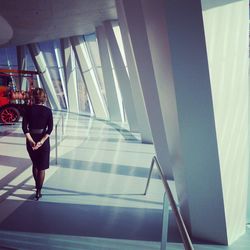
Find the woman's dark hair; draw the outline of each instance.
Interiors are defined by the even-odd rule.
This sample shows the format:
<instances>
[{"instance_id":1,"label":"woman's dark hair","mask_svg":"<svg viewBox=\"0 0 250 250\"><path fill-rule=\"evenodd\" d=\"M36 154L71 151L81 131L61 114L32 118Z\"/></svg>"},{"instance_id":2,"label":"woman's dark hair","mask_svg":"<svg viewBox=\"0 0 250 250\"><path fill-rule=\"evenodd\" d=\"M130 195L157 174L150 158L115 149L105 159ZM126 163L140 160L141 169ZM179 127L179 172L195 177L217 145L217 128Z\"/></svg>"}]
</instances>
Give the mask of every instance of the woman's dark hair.
<instances>
[{"instance_id":1,"label":"woman's dark hair","mask_svg":"<svg viewBox=\"0 0 250 250\"><path fill-rule=\"evenodd\" d=\"M35 105L36 104L44 104L46 102L47 98L47 96L45 92L42 88L35 88L33 91L33 96Z\"/></svg>"}]
</instances>

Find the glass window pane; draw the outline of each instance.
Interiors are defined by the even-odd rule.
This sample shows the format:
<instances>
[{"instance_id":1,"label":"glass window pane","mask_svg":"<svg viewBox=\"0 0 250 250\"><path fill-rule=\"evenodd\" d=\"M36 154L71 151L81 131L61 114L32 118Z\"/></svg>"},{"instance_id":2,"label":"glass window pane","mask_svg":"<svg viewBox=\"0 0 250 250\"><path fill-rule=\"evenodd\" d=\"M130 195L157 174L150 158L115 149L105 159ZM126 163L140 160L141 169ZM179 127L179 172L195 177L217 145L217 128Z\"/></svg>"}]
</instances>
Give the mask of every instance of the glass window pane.
<instances>
[{"instance_id":1,"label":"glass window pane","mask_svg":"<svg viewBox=\"0 0 250 250\"><path fill-rule=\"evenodd\" d=\"M0 67L2 68L17 69L17 61L16 48L14 47L10 47L6 48L0 48Z\"/></svg>"},{"instance_id":2,"label":"glass window pane","mask_svg":"<svg viewBox=\"0 0 250 250\"><path fill-rule=\"evenodd\" d=\"M86 87L84 80L81 75L79 67L77 65L76 69L77 91L78 95L79 111L81 113L88 114L92 113L90 111L90 107L88 95Z\"/></svg>"},{"instance_id":3,"label":"glass window pane","mask_svg":"<svg viewBox=\"0 0 250 250\"><path fill-rule=\"evenodd\" d=\"M105 101L106 101L106 95L103 77L102 71L100 58L98 45L96 35L94 32L93 34L87 35L84 36L85 43L88 54L92 62L92 68L94 72L94 76L95 76L97 82L100 89L100 93L102 94Z\"/></svg>"},{"instance_id":4,"label":"glass window pane","mask_svg":"<svg viewBox=\"0 0 250 250\"><path fill-rule=\"evenodd\" d=\"M61 80L62 75L59 71L59 68L61 68L61 65L58 65L58 62L57 57L55 53L55 49L58 49L59 43L60 45L59 41L48 41L40 43L39 44L40 50L41 50L44 56L47 68L49 72L56 93L62 109L67 109L64 93L62 83L62 78Z\"/></svg>"}]
</instances>

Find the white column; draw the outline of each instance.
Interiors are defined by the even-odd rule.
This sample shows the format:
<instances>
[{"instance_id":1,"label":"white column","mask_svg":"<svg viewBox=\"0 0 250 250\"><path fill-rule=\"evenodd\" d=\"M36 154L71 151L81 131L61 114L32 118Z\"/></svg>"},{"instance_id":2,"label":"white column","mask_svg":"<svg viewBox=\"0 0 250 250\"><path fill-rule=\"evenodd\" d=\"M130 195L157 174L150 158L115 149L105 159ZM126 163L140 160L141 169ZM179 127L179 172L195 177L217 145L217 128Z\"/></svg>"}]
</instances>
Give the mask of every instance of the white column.
<instances>
[{"instance_id":1,"label":"white column","mask_svg":"<svg viewBox=\"0 0 250 250\"><path fill-rule=\"evenodd\" d=\"M76 70L73 64L72 63L73 58L72 57L71 50L71 46L70 39L68 38L62 38L61 41L62 57L64 68L64 70L66 85L67 94L69 106L69 112L79 113L79 108L77 90L76 74Z\"/></svg>"},{"instance_id":2,"label":"white column","mask_svg":"<svg viewBox=\"0 0 250 250\"><path fill-rule=\"evenodd\" d=\"M132 89L133 89L132 93L135 105L135 109L137 117L139 131L140 131L143 144L144 143L152 143L153 141L151 131L147 114L143 97L141 88L137 71L134 57L129 38L128 28L127 27L125 15L123 7L120 1L117 1L116 4L119 21L119 24L123 41L124 49L125 54L126 58L130 81Z\"/></svg>"},{"instance_id":3,"label":"white column","mask_svg":"<svg viewBox=\"0 0 250 250\"><path fill-rule=\"evenodd\" d=\"M27 70L27 64L25 52L25 46L18 46L16 47L17 57L18 69L21 70ZM27 90L27 79L26 79L21 76L17 77L19 78L17 84L17 88L20 90Z\"/></svg>"},{"instance_id":4,"label":"white column","mask_svg":"<svg viewBox=\"0 0 250 250\"><path fill-rule=\"evenodd\" d=\"M221 174L225 215L226 218L228 243L230 244L241 236L245 232L246 226L246 219L247 199L249 199L247 192L249 160L249 145L248 141L249 125L248 121L249 111L249 81L248 77L249 53L249 1L245 0L241 1L232 1L228 0L221 3L214 1L202 0L203 18L207 52L214 111Z\"/></svg>"},{"instance_id":5,"label":"white column","mask_svg":"<svg viewBox=\"0 0 250 250\"><path fill-rule=\"evenodd\" d=\"M56 94L51 77L47 68L45 60L42 53L39 48L37 44L29 44L28 47L30 54L37 69L37 71L41 72L39 76L40 76L43 86L48 96L49 101L53 109L60 110L61 110L61 107Z\"/></svg>"},{"instance_id":6,"label":"white column","mask_svg":"<svg viewBox=\"0 0 250 250\"><path fill-rule=\"evenodd\" d=\"M172 130L168 126L174 123L177 118L166 115L166 130L171 159L176 185L182 213L194 237L223 244L230 244L245 232L246 219L248 152L248 81L247 77L248 49L248 6L247 1L226 1L222 3L210 1L202 1L204 10L202 15L201 2L197 0L185 1L172 1L160 0L153 2L149 0L142 0L142 5L156 78L161 79L162 71L166 72L165 84L170 84L172 75L174 86L173 98L175 92L178 120L175 139L172 135ZM160 86L157 80L159 90L165 92L166 85ZM176 156L172 152L172 148L176 143ZM139 8L134 0L133 4L138 13ZM162 110L169 113L173 111L166 108ZM167 67L160 69L163 62ZM170 53L164 54L169 49Z\"/></svg>"},{"instance_id":7,"label":"white column","mask_svg":"<svg viewBox=\"0 0 250 250\"><path fill-rule=\"evenodd\" d=\"M149 45L141 4L139 0L129 1L121 0L121 4L123 4L126 20L128 27L130 37L136 64L143 94L146 108L152 133L153 140L157 157L162 167L164 172L168 179L173 179L172 168L167 141L161 109L158 91L156 82L152 60L150 52Z\"/></svg>"},{"instance_id":8,"label":"white column","mask_svg":"<svg viewBox=\"0 0 250 250\"><path fill-rule=\"evenodd\" d=\"M143 13L149 45L150 52L152 57L153 66L160 103L160 107L166 134L170 160L176 186L178 196L181 207L182 213L185 217L186 224L190 226L189 217L189 209L187 200L186 189L187 187L184 166L180 159L182 152L180 142L180 135L178 117L176 98L175 88L172 69L171 53L167 28L166 23L166 7L165 0L159 0L155 2L146 0L142 1L141 0Z\"/></svg>"},{"instance_id":9,"label":"white column","mask_svg":"<svg viewBox=\"0 0 250 250\"><path fill-rule=\"evenodd\" d=\"M138 131L138 126L136 114L135 110L135 106L132 93L132 90L129 77L128 76L125 65L122 58L114 33L111 22L109 21L105 21L104 23L105 31L107 38L112 59L114 68L121 92L124 105L128 121L129 126L131 131Z\"/></svg>"},{"instance_id":10,"label":"white column","mask_svg":"<svg viewBox=\"0 0 250 250\"><path fill-rule=\"evenodd\" d=\"M158 45L162 42L157 42L157 39L163 39L170 48L171 55L165 55L165 64L169 59L171 63L167 68L168 73L173 75L178 116L178 123L180 138L180 144L181 148L176 147L176 156L171 155L172 160L175 164L173 171L182 214L191 234L195 237L222 243L227 244L226 224L225 219L222 188L220 176L220 170L212 101L207 60L200 1L194 0L188 2L178 1L157 1L154 5L149 1L142 1L149 39L153 58L157 50L157 44L164 54L164 47ZM158 21L161 21L167 31L167 38L165 32L157 34L153 30ZM169 145L175 142L170 139L170 131L166 130ZM158 43L153 46L153 39ZM156 72L159 78L161 72ZM165 91L162 86L159 91ZM178 136L175 143L178 145ZM174 116L169 122L176 118Z\"/></svg>"},{"instance_id":11,"label":"white column","mask_svg":"<svg viewBox=\"0 0 250 250\"><path fill-rule=\"evenodd\" d=\"M104 119L106 120L108 115L105 101L100 91L100 86L99 88L98 83L93 70L93 65L91 65L89 60L88 59L87 51L83 41L82 37L76 36L70 38L71 43L75 53L76 60L80 69L80 72L85 83L94 112L95 116L100 119ZM90 75L87 77L86 75Z\"/></svg>"},{"instance_id":12,"label":"white column","mask_svg":"<svg viewBox=\"0 0 250 250\"><path fill-rule=\"evenodd\" d=\"M61 81L63 93L65 99L67 111L69 108L67 93L65 80L64 69L62 60L61 56L61 52L60 45L59 47L55 41L54 42L54 48L56 60L58 67L59 74Z\"/></svg>"},{"instance_id":13,"label":"white column","mask_svg":"<svg viewBox=\"0 0 250 250\"><path fill-rule=\"evenodd\" d=\"M105 89L108 109L110 120L113 121L122 121L121 112L119 108L119 104L117 94L114 77L113 75L111 63L109 54L107 41L104 26L99 26L96 28L96 32L98 44L101 63Z\"/></svg>"}]
</instances>

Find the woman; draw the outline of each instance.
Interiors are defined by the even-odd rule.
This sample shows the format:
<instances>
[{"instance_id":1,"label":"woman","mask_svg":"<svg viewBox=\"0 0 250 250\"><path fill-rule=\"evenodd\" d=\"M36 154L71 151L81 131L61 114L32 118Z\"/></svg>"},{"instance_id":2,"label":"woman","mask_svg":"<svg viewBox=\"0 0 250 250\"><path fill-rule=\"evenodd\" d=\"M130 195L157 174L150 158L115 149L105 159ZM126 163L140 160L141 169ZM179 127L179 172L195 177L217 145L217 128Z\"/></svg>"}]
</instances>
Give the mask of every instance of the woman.
<instances>
[{"instance_id":1,"label":"woman","mask_svg":"<svg viewBox=\"0 0 250 250\"><path fill-rule=\"evenodd\" d=\"M49 168L50 154L50 146L49 137L53 129L53 120L52 113L51 109L45 106L44 105L47 99L46 95L43 89L39 88L35 88L33 91L33 95L34 105L28 107L23 117L22 126L23 131L26 137L26 147L30 157L33 165L33 169L32 169L36 187L36 193L35 197L38 201L42 197L41 190L42 189L45 176L45 170Z\"/></svg>"}]
</instances>

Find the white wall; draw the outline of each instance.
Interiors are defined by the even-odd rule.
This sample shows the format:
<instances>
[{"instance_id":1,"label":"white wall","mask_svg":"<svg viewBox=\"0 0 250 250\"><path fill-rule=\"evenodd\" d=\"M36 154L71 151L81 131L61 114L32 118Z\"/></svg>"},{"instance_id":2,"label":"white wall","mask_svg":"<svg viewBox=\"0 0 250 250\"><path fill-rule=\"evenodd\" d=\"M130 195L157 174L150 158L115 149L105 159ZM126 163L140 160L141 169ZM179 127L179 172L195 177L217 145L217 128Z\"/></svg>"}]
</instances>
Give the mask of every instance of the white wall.
<instances>
[{"instance_id":1,"label":"white wall","mask_svg":"<svg viewBox=\"0 0 250 250\"><path fill-rule=\"evenodd\" d=\"M165 153L167 165L162 167L172 166L181 212L188 227L193 237L211 242L222 244L230 244L245 232L247 195L248 145L248 16L248 1L225 0L219 1L210 0L202 1L201 7L201 0L191 0L187 1L177 0L172 1L168 0L136 0L132 2L123 0L124 8L138 71L142 86L143 94L148 114L156 152Z\"/></svg>"},{"instance_id":2,"label":"white wall","mask_svg":"<svg viewBox=\"0 0 250 250\"><path fill-rule=\"evenodd\" d=\"M248 97L249 93L248 86L248 11L248 1L233 1L229 0L225 1L220 5L219 1L202 0L203 16L208 59L213 102L219 157L221 173L228 239L229 245L245 231L247 198L247 184L249 160L248 133Z\"/></svg>"}]
</instances>

